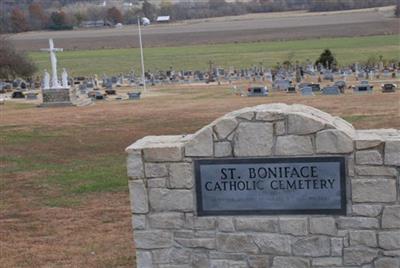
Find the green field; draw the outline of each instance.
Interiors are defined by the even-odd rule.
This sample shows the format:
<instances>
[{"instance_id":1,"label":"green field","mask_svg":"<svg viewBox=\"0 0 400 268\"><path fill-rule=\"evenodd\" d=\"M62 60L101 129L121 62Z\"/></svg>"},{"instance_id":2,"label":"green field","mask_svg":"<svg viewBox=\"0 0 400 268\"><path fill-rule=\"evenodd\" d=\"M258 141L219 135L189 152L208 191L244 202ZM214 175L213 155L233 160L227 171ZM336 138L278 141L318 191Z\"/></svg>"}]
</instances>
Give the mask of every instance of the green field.
<instances>
[{"instance_id":1,"label":"green field","mask_svg":"<svg viewBox=\"0 0 400 268\"><path fill-rule=\"evenodd\" d=\"M208 61L212 60L216 65L227 68L231 66L239 68L246 67L261 63L265 66L271 66L277 63L287 60L304 62L308 59L314 61L325 48L331 49L336 56L340 65L344 65L356 62L365 62L369 57L373 56L377 58L381 55L388 60L392 59L400 60L400 35L388 35L384 36L376 36L345 38L330 38L289 41L260 42L250 43L238 43L173 47L166 47L144 48L146 70L166 70L171 66L176 70L184 69L201 70L208 68ZM72 76L82 75L126 73L133 69L139 72L140 64L140 54L138 48L130 49L112 49L69 51L58 53L58 62L60 68L66 67ZM47 54L42 52L33 52L29 54L38 65L41 73L45 68L50 69L50 62Z\"/></svg>"}]
</instances>

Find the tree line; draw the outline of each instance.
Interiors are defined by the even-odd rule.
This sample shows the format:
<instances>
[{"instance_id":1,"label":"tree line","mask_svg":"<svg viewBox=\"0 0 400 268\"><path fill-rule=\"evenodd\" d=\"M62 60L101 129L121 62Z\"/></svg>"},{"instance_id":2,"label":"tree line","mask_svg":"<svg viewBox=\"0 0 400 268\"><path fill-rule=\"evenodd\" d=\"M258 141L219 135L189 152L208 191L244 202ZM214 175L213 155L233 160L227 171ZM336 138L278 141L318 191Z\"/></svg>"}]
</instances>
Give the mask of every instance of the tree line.
<instances>
[{"instance_id":1,"label":"tree line","mask_svg":"<svg viewBox=\"0 0 400 268\"><path fill-rule=\"evenodd\" d=\"M125 6L121 3L114 6L104 6L100 5L94 1L64 0L48 1L50 0L21 0L13 6L12 2L8 1L9 5L0 5L0 32L5 33L21 32L33 30L41 30L45 29L60 30L72 29L74 27L80 27L84 21L104 21L106 25L114 25L118 23L129 24L133 24L137 22L137 16L146 17L152 20L161 15L169 15L172 20L182 20L257 13L298 10L321 11L328 11L372 7L397 4L396 15L400 16L400 1L396 0L282 0L254 0L247 2L227 2L223 0L193 1L173 3L169 0L162 0L161 4L155 5L150 2L145 0L139 5Z\"/></svg>"}]
</instances>

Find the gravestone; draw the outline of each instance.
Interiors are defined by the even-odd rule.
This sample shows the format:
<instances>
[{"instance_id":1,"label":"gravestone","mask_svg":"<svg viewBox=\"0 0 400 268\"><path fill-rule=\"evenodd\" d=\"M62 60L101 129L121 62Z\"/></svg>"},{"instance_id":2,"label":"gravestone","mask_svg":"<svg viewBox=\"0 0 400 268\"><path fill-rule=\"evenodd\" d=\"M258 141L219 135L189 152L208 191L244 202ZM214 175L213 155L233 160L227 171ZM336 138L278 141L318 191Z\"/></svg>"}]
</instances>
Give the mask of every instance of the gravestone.
<instances>
[{"instance_id":1,"label":"gravestone","mask_svg":"<svg viewBox=\"0 0 400 268\"><path fill-rule=\"evenodd\" d=\"M336 81L334 84L335 87L336 85L339 89L341 93L345 93L346 83L345 81L341 80L340 81Z\"/></svg>"},{"instance_id":2,"label":"gravestone","mask_svg":"<svg viewBox=\"0 0 400 268\"><path fill-rule=\"evenodd\" d=\"M373 91L373 87L368 84L363 83L359 85L357 85L355 86L353 91L356 93L372 93Z\"/></svg>"},{"instance_id":3,"label":"gravestone","mask_svg":"<svg viewBox=\"0 0 400 268\"><path fill-rule=\"evenodd\" d=\"M322 94L325 95L339 95L341 94L340 90L338 86L328 86L322 89Z\"/></svg>"},{"instance_id":4,"label":"gravestone","mask_svg":"<svg viewBox=\"0 0 400 268\"><path fill-rule=\"evenodd\" d=\"M116 90L111 88L112 89L106 89L105 92L107 95L116 95Z\"/></svg>"},{"instance_id":5,"label":"gravestone","mask_svg":"<svg viewBox=\"0 0 400 268\"><path fill-rule=\"evenodd\" d=\"M137 267L271 267L275 268L348 267L398 267L398 252L400 248L400 199L399 195L400 141L400 131L392 129L378 130L355 130L352 125L341 119L311 107L300 105L270 104L243 109L229 113L191 135L163 136L148 136L137 141L126 149L128 156L127 161Z\"/></svg>"},{"instance_id":6,"label":"gravestone","mask_svg":"<svg viewBox=\"0 0 400 268\"><path fill-rule=\"evenodd\" d=\"M296 89L295 86L291 86L287 89L287 93L290 93L295 94L296 93Z\"/></svg>"},{"instance_id":7,"label":"gravestone","mask_svg":"<svg viewBox=\"0 0 400 268\"><path fill-rule=\"evenodd\" d=\"M105 97L101 92L97 91L92 91L88 93L88 97L92 99L90 100L105 100Z\"/></svg>"},{"instance_id":8,"label":"gravestone","mask_svg":"<svg viewBox=\"0 0 400 268\"><path fill-rule=\"evenodd\" d=\"M42 107L48 107L67 106L71 106L73 105L71 101L69 88L54 88L47 90L43 89L42 92L43 103L39 106Z\"/></svg>"},{"instance_id":9,"label":"gravestone","mask_svg":"<svg viewBox=\"0 0 400 268\"><path fill-rule=\"evenodd\" d=\"M117 84L118 80L118 77L114 76L112 76L111 79L112 84Z\"/></svg>"},{"instance_id":10,"label":"gravestone","mask_svg":"<svg viewBox=\"0 0 400 268\"><path fill-rule=\"evenodd\" d=\"M37 99L37 95L39 95L35 92L28 92L24 94L26 95L25 96L27 100L35 100Z\"/></svg>"},{"instance_id":11,"label":"gravestone","mask_svg":"<svg viewBox=\"0 0 400 268\"><path fill-rule=\"evenodd\" d=\"M22 91L18 90L16 91L14 91L11 96L12 99L21 99L25 98L24 93Z\"/></svg>"},{"instance_id":12,"label":"gravestone","mask_svg":"<svg viewBox=\"0 0 400 268\"><path fill-rule=\"evenodd\" d=\"M89 91L90 91L87 87L85 83L79 85L79 90L81 94L87 94L88 92Z\"/></svg>"},{"instance_id":13,"label":"gravestone","mask_svg":"<svg viewBox=\"0 0 400 268\"><path fill-rule=\"evenodd\" d=\"M275 80L273 85L274 89L285 91L287 90L291 83L291 81L283 79L279 79L281 80Z\"/></svg>"},{"instance_id":14,"label":"gravestone","mask_svg":"<svg viewBox=\"0 0 400 268\"><path fill-rule=\"evenodd\" d=\"M385 84L383 84L382 87L382 92L385 93L394 93L396 90L396 86L395 84L387 83Z\"/></svg>"},{"instance_id":15,"label":"gravestone","mask_svg":"<svg viewBox=\"0 0 400 268\"><path fill-rule=\"evenodd\" d=\"M140 99L141 93L142 92L128 92L127 95L128 95L128 99L131 100L136 100Z\"/></svg>"},{"instance_id":16,"label":"gravestone","mask_svg":"<svg viewBox=\"0 0 400 268\"><path fill-rule=\"evenodd\" d=\"M109 78L104 85L103 83L103 86L105 86L107 90L112 90L113 88L113 84L111 80Z\"/></svg>"},{"instance_id":17,"label":"gravestone","mask_svg":"<svg viewBox=\"0 0 400 268\"><path fill-rule=\"evenodd\" d=\"M263 97L268 96L269 91L268 90L266 86L253 86L248 88L248 92L247 96L252 97L258 97L262 96Z\"/></svg>"},{"instance_id":18,"label":"gravestone","mask_svg":"<svg viewBox=\"0 0 400 268\"><path fill-rule=\"evenodd\" d=\"M320 84L310 84L310 85L312 88L313 92L320 92L321 91Z\"/></svg>"},{"instance_id":19,"label":"gravestone","mask_svg":"<svg viewBox=\"0 0 400 268\"><path fill-rule=\"evenodd\" d=\"M307 86L303 87L300 89L301 91L302 96L314 96L313 88L310 86Z\"/></svg>"}]
</instances>

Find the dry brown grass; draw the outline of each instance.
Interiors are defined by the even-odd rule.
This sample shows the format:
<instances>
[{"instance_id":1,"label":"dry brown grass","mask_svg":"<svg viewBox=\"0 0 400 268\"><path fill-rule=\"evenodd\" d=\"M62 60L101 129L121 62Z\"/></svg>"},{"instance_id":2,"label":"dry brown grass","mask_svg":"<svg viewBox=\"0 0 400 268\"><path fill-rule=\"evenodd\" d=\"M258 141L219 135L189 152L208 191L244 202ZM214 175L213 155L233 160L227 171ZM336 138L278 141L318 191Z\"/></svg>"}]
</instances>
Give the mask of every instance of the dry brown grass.
<instances>
[{"instance_id":1,"label":"dry brown grass","mask_svg":"<svg viewBox=\"0 0 400 268\"><path fill-rule=\"evenodd\" d=\"M143 136L187 133L191 133L225 113L242 107L274 102L299 103L313 106L329 113L350 119L357 128L400 128L400 92L389 94L358 95L302 97L278 93L270 97L260 98L249 98L232 95L226 86L194 87L181 86L173 89L152 89L156 94L138 101L114 102L100 102L93 106L48 109L26 108L10 104L1 107L1 134L11 130L16 134L25 131L35 129L45 133L56 133L54 138L41 140L37 137L21 142L5 141L0 152L0 157L26 157L32 154L36 158L44 157L51 163L62 165L74 160L89 161L97 161L99 157L106 155L124 155L124 148ZM0 234L0 267L134 267L134 251L130 218L129 198L127 188L113 192L99 192L68 196L68 202L78 201L77 205L46 205L46 200L54 197L63 198L64 191L59 186L40 180L50 170L21 168L23 169L1 173ZM11 167L16 163L5 161L1 168Z\"/></svg>"}]
</instances>

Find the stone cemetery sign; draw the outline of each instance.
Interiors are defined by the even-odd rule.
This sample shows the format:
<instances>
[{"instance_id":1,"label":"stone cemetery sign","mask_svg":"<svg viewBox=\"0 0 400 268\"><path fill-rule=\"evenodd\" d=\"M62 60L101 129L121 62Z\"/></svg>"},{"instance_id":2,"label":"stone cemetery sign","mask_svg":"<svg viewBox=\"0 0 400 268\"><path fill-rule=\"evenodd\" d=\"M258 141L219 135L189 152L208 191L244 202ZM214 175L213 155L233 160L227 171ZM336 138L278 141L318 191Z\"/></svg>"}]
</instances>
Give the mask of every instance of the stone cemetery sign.
<instances>
[{"instance_id":1,"label":"stone cemetery sign","mask_svg":"<svg viewBox=\"0 0 400 268\"><path fill-rule=\"evenodd\" d=\"M207 160L198 160L194 161L195 167L197 205L197 212L198 216L209 215L271 214L345 214L346 205L345 192L345 179L344 158L324 157L317 158L289 158L251 159Z\"/></svg>"},{"instance_id":2,"label":"stone cemetery sign","mask_svg":"<svg viewBox=\"0 0 400 268\"><path fill-rule=\"evenodd\" d=\"M400 176L400 131L395 129L357 130L344 120L308 106L299 105L269 104L234 111L220 118L191 135L175 136L148 136L127 147L128 157L127 161L137 267L156 268L177 267L222 268L226 267L263 268L359 267L400 268Z\"/></svg>"}]
</instances>

